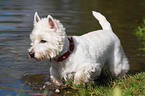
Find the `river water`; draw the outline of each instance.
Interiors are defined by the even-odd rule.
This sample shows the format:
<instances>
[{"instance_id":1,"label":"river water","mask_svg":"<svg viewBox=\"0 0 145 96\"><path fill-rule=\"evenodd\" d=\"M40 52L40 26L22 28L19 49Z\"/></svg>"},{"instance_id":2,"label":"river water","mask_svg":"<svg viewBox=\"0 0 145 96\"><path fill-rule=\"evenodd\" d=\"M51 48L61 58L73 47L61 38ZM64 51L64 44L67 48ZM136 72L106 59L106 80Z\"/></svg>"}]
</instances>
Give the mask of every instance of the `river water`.
<instances>
[{"instance_id":1,"label":"river water","mask_svg":"<svg viewBox=\"0 0 145 96\"><path fill-rule=\"evenodd\" d=\"M29 35L33 27L33 16L36 11L39 13L40 17L44 17L51 14L54 18L58 19L65 25L66 31L68 35L81 35L94 30L101 28L97 20L92 16L91 11L93 10L98 11L105 15L110 23L111 23L114 31L120 39L122 43L124 50L126 54L129 59L130 65L130 69L129 73L134 74L137 72L145 71L145 58L140 54L145 54L145 52L139 50L142 46L142 40L139 40L137 36L135 35L135 31L138 26L142 24L142 21L145 16L145 0L0 0L0 96L7 96L5 95L16 96L20 91L18 90L22 89L26 92L26 96L29 95L37 90L40 90L44 82L48 80L48 76L49 64L47 60L45 61L38 62L34 60L30 60L27 55L27 50L30 46L29 47L30 42Z\"/></svg>"}]
</instances>

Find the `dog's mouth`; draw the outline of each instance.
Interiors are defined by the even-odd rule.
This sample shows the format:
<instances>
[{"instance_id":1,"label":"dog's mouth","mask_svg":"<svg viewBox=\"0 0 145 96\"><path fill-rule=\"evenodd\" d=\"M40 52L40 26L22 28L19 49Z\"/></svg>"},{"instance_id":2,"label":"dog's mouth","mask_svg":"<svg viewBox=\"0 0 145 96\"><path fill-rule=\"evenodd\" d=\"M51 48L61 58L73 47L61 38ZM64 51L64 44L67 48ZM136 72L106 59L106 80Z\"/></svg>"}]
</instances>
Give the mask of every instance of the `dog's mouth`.
<instances>
[{"instance_id":1,"label":"dog's mouth","mask_svg":"<svg viewBox=\"0 0 145 96\"><path fill-rule=\"evenodd\" d=\"M32 58L38 61L40 61L44 59L51 59L51 57L49 56L41 56L41 58L37 58L35 55L35 53L29 52L28 51L28 56L31 60Z\"/></svg>"},{"instance_id":2,"label":"dog's mouth","mask_svg":"<svg viewBox=\"0 0 145 96\"><path fill-rule=\"evenodd\" d=\"M37 60L37 61L41 61L42 59L35 58L34 56L33 59ZM31 59L32 59L32 58Z\"/></svg>"},{"instance_id":3,"label":"dog's mouth","mask_svg":"<svg viewBox=\"0 0 145 96\"><path fill-rule=\"evenodd\" d=\"M42 61L40 60L45 59L47 58L40 58L32 57L29 55L28 55L30 59L34 59L38 61Z\"/></svg>"}]
</instances>

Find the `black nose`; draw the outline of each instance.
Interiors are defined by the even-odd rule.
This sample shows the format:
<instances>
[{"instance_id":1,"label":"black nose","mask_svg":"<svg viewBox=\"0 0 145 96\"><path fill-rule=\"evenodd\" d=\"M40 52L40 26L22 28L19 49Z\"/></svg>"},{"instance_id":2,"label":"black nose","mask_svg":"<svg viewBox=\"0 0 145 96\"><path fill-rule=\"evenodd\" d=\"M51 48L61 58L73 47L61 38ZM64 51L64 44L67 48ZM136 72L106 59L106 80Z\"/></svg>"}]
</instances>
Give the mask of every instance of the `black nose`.
<instances>
[{"instance_id":1,"label":"black nose","mask_svg":"<svg viewBox=\"0 0 145 96\"><path fill-rule=\"evenodd\" d=\"M29 52L29 56L32 58L34 58L34 52Z\"/></svg>"}]
</instances>

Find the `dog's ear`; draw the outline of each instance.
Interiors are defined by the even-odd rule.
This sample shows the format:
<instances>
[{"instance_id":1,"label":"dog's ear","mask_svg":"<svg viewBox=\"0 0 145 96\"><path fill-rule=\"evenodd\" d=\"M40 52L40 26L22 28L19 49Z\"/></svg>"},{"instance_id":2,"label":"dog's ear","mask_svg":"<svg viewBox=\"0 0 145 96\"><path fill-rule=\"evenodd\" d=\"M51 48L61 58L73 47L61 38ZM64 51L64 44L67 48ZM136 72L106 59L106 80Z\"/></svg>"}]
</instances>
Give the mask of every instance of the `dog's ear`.
<instances>
[{"instance_id":1,"label":"dog's ear","mask_svg":"<svg viewBox=\"0 0 145 96\"><path fill-rule=\"evenodd\" d=\"M40 21L40 17L39 17L37 12L35 12L34 19L34 23L38 23Z\"/></svg>"},{"instance_id":2,"label":"dog's ear","mask_svg":"<svg viewBox=\"0 0 145 96\"><path fill-rule=\"evenodd\" d=\"M48 18L48 22L50 26L52 29L56 29L55 23L52 16L48 15L47 20Z\"/></svg>"}]
</instances>

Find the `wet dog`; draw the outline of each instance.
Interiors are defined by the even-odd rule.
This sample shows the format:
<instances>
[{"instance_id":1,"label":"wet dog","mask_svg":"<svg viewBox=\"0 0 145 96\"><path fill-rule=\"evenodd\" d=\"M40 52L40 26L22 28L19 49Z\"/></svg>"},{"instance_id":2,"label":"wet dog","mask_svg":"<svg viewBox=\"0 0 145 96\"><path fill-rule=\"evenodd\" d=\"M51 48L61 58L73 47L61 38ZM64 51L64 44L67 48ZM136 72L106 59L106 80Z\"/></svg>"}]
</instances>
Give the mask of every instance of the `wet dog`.
<instances>
[{"instance_id":1,"label":"wet dog","mask_svg":"<svg viewBox=\"0 0 145 96\"><path fill-rule=\"evenodd\" d=\"M65 30L65 29L59 20L54 19L53 17L49 15L45 18L40 19L40 18L36 12L34 16L34 28L30 36L31 41L32 41L30 49L28 49L29 55L30 58L34 58L39 61L39 60L44 59L51 59L50 76L53 83L57 85L63 85L63 80L67 81L67 78L73 80L75 84L85 83L95 79L99 76L105 64L107 64L109 68L112 77L115 78L121 77L125 75L128 72L129 68L128 60L124 52L119 39L118 38L113 32L110 24L103 15L97 12L93 11L92 12L94 16L99 22L102 27L102 30L98 30L96 31L90 32L81 36L67 36Z\"/></svg>"}]
</instances>

